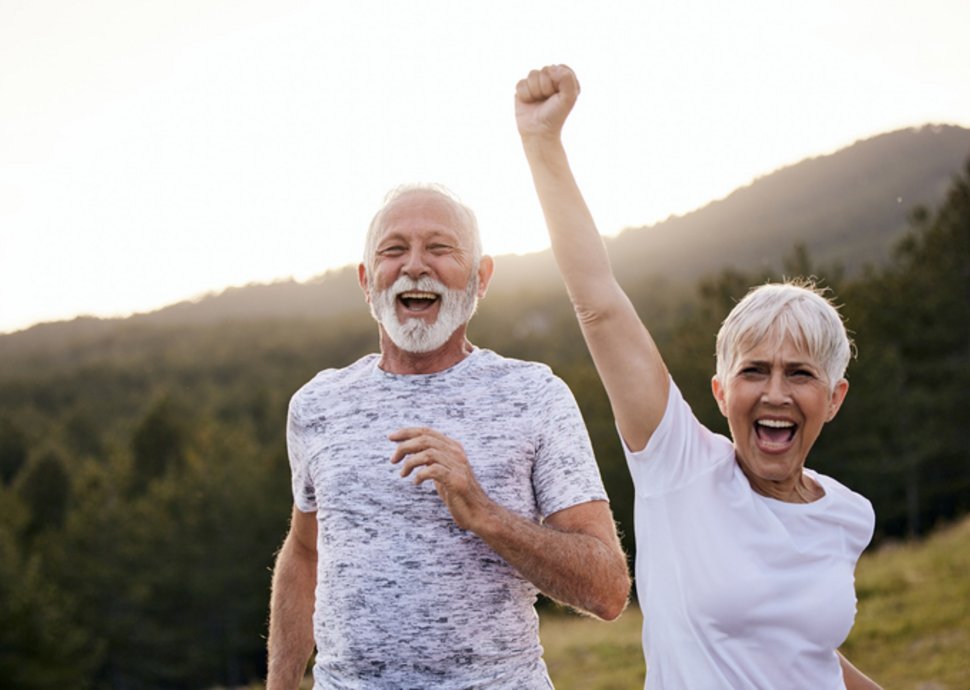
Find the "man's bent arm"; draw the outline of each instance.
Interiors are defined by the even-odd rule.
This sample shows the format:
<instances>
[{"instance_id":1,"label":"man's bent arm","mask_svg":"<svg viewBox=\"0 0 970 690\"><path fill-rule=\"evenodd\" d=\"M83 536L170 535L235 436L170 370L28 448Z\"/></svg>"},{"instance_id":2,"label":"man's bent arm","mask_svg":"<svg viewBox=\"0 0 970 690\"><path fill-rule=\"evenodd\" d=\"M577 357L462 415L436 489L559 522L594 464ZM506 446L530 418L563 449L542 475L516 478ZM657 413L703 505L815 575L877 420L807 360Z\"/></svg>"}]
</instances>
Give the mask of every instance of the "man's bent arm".
<instances>
[{"instance_id":1,"label":"man's bent arm","mask_svg":"<svg viewBox=\"0 0 970 690\"><path fill-rule=\"evenodd\" d=\"M303 679L308 661L314 647L312 620L316 582L316 539L317 529L315 513L303 513L294 507L289 532L279 552L273 573L268 644L268 665L266 690L295 690Z\"/></svg>"},{"instance_id":2,"label":"man's bent arm","mask_svg":"<svg viewBox=\"0 0 970 690\"><path fill-rule=\"evenodd\" d=\"M400 463L402 477L412 476L416 484L431 480L458 526L476 534L543 593L560 602L607 620L615 619L625 608L631 585L626 558L621 549L609 505L606 501L591 501L575 505L550 515L543 524L538 524L498 504L487 495L477 480L460 443L444 434L426 427L413 427L399 430L388 437L398 445L391 457L391 463Z\"/></svg>"},{"instance_id":3,"label":"man's bent arm","mask_svg":"<svg viewBox=\"0 0 970 690\"><path fill-rule=\"evenodd\" d=\"M497 505L470 528L541 591L553 599L606 620L613 620L621 614L626 606L631 586L627 560L620 545L609 504L605 501L592 501L570 507L551 515L540 525Z\"/></svg>"}]
</instances>

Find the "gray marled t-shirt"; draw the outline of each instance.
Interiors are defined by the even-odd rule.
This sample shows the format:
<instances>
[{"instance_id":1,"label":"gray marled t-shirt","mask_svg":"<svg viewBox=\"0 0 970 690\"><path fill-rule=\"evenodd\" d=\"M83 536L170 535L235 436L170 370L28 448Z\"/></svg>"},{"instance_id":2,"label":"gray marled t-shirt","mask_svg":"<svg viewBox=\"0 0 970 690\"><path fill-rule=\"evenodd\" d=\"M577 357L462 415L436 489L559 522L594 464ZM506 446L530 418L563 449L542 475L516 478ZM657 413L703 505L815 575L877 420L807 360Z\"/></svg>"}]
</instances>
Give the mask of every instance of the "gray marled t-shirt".
<instances>
[{"instance_id":1,"label":"gray marled t-shirt","mask_svg":"<svg viewBox=\"0 0 970 690\"><path fill-rule=\"evenodd\" d=\"M402 427L429 426L461 442L480 484L493 500L535 522L566 507L606 497L583 421L570 391L545 365L503 358L488 350L477 349L451 369L430 375L391 375L378 368L378 355L369 355L343 369L322 371L293 396L289 409L288 442L295 502L300 511L317 513L319 551L314 628L317 651L314 673L316 688L453 689L480 688L522 690L551 688L542 655L534 606L537 590L474 534L457 527L430 481L418 487L388 460L396 447L386 436Z\"/></svg>"}]
</instances>

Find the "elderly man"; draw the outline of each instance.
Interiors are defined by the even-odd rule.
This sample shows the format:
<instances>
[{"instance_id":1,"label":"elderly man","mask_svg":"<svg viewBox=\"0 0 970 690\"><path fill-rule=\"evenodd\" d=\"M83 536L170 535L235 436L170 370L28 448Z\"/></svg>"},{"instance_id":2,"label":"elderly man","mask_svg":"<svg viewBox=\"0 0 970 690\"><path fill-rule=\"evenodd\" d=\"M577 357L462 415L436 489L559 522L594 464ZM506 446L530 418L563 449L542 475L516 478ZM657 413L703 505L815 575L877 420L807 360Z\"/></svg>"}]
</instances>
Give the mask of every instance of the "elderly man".
<instances>
[{"instance_id":1,"label":"elderly man","mask_svg":"<svg viewBox=\"0 0 970 690\"><path fill-rule=\"evenodd\" d=\"M442 188L419 186L395 190L372 220L358 278L380 331L380 354L368 355L345 368L323 371L292 396L287 434L294 495L292 522L274 570L270 623L268 690L296 689L315 645L314 688L484 688L526 690L552 687L541 655L534 606L537 592L604 619L615 619L625 607L631 581L581 416L566 386L543 365L504 358L467 341L466 327L493 274L493 259L483 255L474 214Z\"/></svg>"}]
</instances>

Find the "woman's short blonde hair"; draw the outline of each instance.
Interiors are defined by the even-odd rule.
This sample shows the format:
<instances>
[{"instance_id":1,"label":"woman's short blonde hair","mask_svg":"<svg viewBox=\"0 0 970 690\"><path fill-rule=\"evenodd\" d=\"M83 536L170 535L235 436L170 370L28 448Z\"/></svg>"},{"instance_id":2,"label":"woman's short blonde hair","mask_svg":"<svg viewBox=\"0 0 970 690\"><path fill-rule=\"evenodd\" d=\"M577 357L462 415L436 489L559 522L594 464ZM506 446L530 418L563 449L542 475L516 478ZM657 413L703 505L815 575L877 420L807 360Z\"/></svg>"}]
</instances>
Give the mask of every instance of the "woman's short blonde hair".
<instances>
[{"instance_id":1,"label":"woman's short blonde hair","mask_svg":"<svg viewBox=\"0 0 970 690\"><path fill-rule=\"evenodd\" d=\"M787 336L804 349L825 374L830 389L843 378L848 364L854 353L854 344L849 336L837 307L826 295L827 290L820 288L811 279L794 279L779 283L770 283L752 288L732 310L722 324L716 338L716 375L722 384L726 383L739 358L766 340L775 340L779 345Z\"/></svg>"}]
</instances>

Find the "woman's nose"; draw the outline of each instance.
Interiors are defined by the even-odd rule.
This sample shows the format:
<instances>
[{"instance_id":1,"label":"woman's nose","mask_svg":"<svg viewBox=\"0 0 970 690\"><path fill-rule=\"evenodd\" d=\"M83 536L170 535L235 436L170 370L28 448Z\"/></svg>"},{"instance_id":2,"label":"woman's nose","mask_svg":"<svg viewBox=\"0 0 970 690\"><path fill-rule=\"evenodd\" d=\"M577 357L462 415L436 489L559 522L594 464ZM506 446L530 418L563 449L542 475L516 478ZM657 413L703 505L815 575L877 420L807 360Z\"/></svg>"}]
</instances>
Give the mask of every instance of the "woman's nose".
<instances>
[{"instance_id":1,"label":"woman's nose","mask_svg":"<svg viewBox=\"0 0 970 690\"><path fill-rule=\"evenodd\" d=\"M763 401L775 405L783 405L791 401L790 390L790 386L786 376L781 372L773 372L767 381L762 396Z\"/></svg>"}]
</instances>

